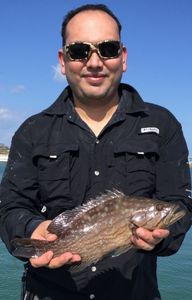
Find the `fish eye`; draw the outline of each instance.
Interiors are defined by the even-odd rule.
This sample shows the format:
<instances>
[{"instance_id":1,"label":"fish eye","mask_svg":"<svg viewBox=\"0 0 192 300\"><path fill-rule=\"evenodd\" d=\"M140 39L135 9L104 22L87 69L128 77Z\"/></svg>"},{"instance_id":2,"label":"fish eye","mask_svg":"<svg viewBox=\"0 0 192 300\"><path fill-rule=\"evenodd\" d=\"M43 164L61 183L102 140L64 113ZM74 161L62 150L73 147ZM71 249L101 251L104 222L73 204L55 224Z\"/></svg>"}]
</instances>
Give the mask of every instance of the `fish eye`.
<instances>
[{"instance_id":1,"label":"fish eye","mask_svg":"<svg viewBox=\"0 0 192 300\"><path fill-rule=\"evenodd\" d=\"M157 211L162 211L164 208L163 204L157 204L156 207Z\"/></svg>"}]
</instances>

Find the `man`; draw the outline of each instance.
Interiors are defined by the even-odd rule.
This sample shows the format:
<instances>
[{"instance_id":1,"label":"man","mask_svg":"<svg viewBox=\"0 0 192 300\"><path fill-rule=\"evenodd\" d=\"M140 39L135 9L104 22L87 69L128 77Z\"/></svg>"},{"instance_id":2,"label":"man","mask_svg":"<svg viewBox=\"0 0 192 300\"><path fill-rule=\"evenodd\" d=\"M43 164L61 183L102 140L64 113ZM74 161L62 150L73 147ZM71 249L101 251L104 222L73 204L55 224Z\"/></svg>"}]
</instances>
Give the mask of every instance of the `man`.
<instances>
[{"instance_id":1,"label":"man","mask_svg":"<svg viewBox=\"0 0 192 300\"><path fill-rule=\"evenodd\" d=\"M58 300L63 299L72 300L88 299L155 300L160 299L156 276L156 259L158 255L171 255L179 249L186 231L190 228L192 203L186 190L190 190L189 168L186 164L188 153L180 125L170 112L158 106L143 102L138 93L130 85L120 84L122 73L126 71L127 50L120 40L121 25L116 17L103 5L85 5L69 13L64 20L62 29L63 47L59 52L59 59L62 73L66 75L69 85L53 105L39 114L28 119L14 135L8 163L2 184L1 199L1 236L11 253L10 241L16 237L28 237L53 241L58 237L47 232L47 227L53 218L63 211L71 209L107 190L117 188L126 194L153 197L168 201L176 201L187 210L186 216L179 221L168 230L158 229L151 232L138 227L136 236L132 235L132 243L139 249L135 252L128 252L115 258L108 257L80 272L71 273L66 270L65 263L81 261L78 253L65 253L53 259L53 253L49 251L38 258L31 258L28 267L24 299Z\"/></svg>"}]
</instances>

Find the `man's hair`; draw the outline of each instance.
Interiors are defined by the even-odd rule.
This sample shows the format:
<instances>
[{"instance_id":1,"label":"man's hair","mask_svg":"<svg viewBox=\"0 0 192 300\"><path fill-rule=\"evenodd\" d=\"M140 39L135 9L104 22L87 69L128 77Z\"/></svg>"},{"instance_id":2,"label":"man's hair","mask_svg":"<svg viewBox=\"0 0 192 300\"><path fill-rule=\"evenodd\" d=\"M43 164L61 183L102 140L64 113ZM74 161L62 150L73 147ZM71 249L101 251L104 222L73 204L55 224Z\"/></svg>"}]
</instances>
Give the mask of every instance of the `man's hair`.
<instances>
[{"instance_id":1,"label":"man's hair","mask_svg":"<svg viewBox=\"0 0 192 300\"><path fill-rule=\"evenodd\" d=\"M62 37L62 42L64 47L66 40L66 28L70 20L77 14L84 11L97 11L99 10L104 12L111 16L116 22L118 27L119 35L121 34L121 29L122 27L118 19L113 13L106 5L100 4L85 4L87 5L83 5L75 9L68 12L64 18L62 25L61 33Z\"/></svg>"}]
</instances>

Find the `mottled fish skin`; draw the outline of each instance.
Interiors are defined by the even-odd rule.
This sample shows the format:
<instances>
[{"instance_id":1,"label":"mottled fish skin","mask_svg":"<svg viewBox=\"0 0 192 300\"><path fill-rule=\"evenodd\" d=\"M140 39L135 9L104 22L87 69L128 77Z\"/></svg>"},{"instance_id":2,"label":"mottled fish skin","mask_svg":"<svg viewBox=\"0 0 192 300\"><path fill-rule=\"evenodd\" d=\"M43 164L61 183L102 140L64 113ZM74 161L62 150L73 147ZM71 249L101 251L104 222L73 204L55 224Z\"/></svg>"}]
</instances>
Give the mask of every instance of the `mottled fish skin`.
<instances>
[{"instance_id":1,"label":"mottled fish skin","mask_svg":"<svg viewBox=\"0 0 192 300\"><path fill-rule=\"evenodd\" d=\"M94 199L89 201L85 204L70 211L66 211L62 213L53 220L48 227L48 231L57 235L58 239L53 242L41 241L33 239L16 239L11 242L15 248L14 255L18 257L28 257L39 256L49 250L53 251L55 257L60 255L65 252L79 253L81 257L81 268L97 262L104 256L110 253L118 255L127 251L132 247L130 239L133 229L139 227L143 227L150 230L157 228L167 228L186 214L184 210L179 210L179 206L173 203L140 197L126 196L121 192L117 190L113 190Z\"/></svg>"}]
</instances>

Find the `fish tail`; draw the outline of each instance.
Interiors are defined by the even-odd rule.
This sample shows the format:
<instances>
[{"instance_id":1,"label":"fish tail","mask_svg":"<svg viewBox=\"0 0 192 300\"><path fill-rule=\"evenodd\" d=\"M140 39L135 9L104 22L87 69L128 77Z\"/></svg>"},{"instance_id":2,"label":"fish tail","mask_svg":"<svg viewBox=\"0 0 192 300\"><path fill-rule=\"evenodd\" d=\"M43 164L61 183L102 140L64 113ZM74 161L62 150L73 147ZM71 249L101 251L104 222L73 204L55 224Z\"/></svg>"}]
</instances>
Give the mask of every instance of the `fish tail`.
<instances>
[{"instance_id":1,"label":"fish tail","mask_svg":"<svg viewBox=\"0 0 192 300\"><path fill-rule=\"evenodd\" d=\"M19 257L27 258L36 257L40 256L47 251L48 251L48 245L50 245L50 242L44 240L40 240L27 238L17 238L11 241L11 243L14 249L12 253L14 256Z\"/></svg>"}]
</instances>

